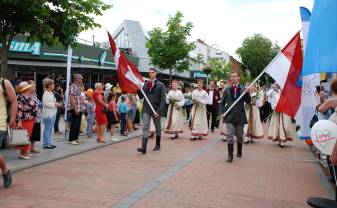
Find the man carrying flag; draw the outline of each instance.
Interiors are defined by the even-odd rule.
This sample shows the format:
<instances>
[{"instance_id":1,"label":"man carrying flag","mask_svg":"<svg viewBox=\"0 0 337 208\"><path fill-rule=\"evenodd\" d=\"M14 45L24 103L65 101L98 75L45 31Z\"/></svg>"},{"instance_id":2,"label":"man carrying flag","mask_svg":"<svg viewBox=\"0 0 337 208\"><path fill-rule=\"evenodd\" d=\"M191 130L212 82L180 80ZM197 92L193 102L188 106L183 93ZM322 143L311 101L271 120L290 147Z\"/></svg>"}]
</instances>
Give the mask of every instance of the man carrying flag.
<instances>
[{"instance_id":1,"label":"man carrying flag","mask_svg":"<svg viewBox=\"0 0 337 208\"><path fill-rule=\"evenodd\" d=\"M153 68L149 69L149 74L150 80L144 84L144 80L136 67L125 57L124 53L119 50L109 32L108 33L109 41L111 46L112 52L117 69L118 81L121 89L123 93L137 93L138 89L140 89L145 99L143 105L143 124L144 122L143 132L142 147L137 149L138 152L146 153L147 144L149 132L151 117L152 117L155 124L156 134L156 147L152 150L156 151L160 150L161 132L161 127L160 116L163 112L165 108L166 99L165 92L166 90L164 84L156 79L157 71Z\"/></svg>"}]
</instances>

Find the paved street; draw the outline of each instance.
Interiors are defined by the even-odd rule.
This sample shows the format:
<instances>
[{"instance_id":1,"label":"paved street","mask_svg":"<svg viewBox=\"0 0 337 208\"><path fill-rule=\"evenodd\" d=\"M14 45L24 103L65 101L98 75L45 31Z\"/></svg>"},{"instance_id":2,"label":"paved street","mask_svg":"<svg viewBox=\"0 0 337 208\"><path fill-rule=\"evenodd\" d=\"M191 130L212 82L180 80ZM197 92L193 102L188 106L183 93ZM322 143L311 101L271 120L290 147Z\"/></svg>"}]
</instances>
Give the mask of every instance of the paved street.
<instances>
[{"instance_id":1,"label":"paved street","mask_svg":"<svg viewBox=\"0 0 337 208\"><path fill-rule=\"evenodd\" d=\"M301 162L312 159L312 155L308 148L300 141L291 142L286 148L282 149L275 144L267 140L260 140L244 146L243 158L239 159L235 158L232 164L226 163L226 144L219 139L218 133L211 133L206 139L199 141L189 141L189 130L186 128L182 138L175 140L164 137L162 141L162 149L158 152L152 152L155 140L150 138L147 155L137 154L136 149L140 143L140 138L133 139L107 146L60 160L20 171L15 173L13 186L7 190L0 188L0 207L12 208L31 207L67 207L71 208L98 207L259 207L288 207L308 207L305 200L311 196L332 197L333 192L319 166L316 162Z\"/></svg>"}]
</instances>

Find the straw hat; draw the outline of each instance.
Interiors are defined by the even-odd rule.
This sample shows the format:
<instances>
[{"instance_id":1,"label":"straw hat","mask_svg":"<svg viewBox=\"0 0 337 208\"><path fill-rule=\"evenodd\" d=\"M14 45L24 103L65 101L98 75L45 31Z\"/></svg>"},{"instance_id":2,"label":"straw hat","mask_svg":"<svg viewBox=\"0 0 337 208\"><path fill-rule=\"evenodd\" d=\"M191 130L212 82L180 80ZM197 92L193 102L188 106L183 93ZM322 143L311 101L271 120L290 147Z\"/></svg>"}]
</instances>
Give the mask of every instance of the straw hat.
<instances>
[{"instance_id":1,"label":"straw hat","mask_svg":"<svg viewBox=\"0 0 337 208\"><path fill-rule=\"evenodd\" d=\"M21 93L33 87L34 86L25 81L24 81L19 84L20 92Z\"/></svg>"}]
</instances>

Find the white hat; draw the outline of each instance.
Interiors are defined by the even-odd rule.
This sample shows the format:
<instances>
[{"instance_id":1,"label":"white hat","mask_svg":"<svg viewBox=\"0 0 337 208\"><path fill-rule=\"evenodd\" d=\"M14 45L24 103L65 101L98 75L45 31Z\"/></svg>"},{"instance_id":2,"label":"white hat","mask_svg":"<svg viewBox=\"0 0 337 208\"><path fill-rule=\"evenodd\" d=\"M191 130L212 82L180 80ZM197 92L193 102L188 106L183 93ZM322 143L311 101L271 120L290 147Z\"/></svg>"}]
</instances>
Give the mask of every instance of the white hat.
<instances>
[{"instance_id":1,"label":"white hat","mask_svg":"<svg viewBox=\"0 0 337 208\"><path fill-rule=\"evenodd\" d=\"M102 86L102 84L100 83L95 83L94 88L95 86L95 90L96 89Z\"/></svg>"},{"instance_id":2,"label":"white hat","mask_svg":"<svg viewBox=\"0 0 337 208\"><path fill-rule=\"evenodd\" d=\"M114 86L109 83L106 83L105 85L105 89L106 91L111 90L111 88Z\"/></svg>"}]
</instances>

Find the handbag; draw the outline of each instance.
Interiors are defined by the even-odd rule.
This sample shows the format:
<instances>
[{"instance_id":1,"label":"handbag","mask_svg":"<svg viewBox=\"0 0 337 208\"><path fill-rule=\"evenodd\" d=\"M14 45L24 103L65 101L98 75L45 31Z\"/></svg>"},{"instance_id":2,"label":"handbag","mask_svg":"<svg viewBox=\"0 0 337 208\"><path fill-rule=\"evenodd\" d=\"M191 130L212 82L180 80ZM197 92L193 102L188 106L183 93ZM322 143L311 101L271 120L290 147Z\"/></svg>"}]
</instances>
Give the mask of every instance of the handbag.
<instances>
[{"instance_id":1,"label":"handbag","mask_svg":"<svg viewBox=\"0 0 337 208\"><path fill-rule=\"evenodd\" d=\"M19 146L26 145L30 144L30 140L28 132L26 129L19 128L15 129L11 129L10 127L9 131L8 138L9 143L14 146Z\"/></svg>"},{"instance_id":2,"label":"handbag","mask_svg":"<svg viewBox=\"0 0 337 208\"><path fill-rule=\"evenodd\" d=\"M103 106L102 107L102 113L107 113L108 109L107 107Z\"/></svg>"}]
</instances>

